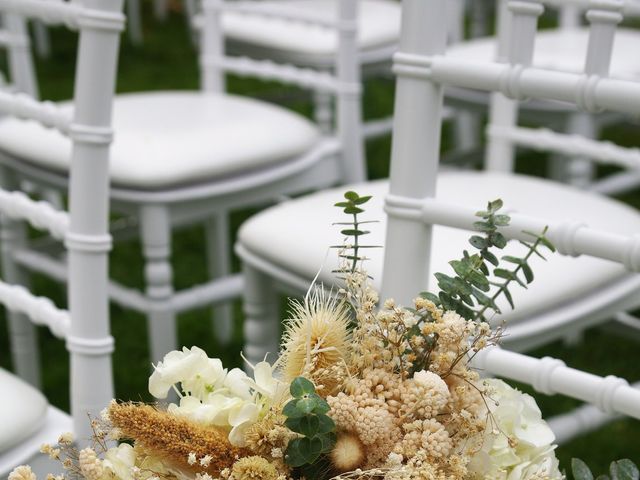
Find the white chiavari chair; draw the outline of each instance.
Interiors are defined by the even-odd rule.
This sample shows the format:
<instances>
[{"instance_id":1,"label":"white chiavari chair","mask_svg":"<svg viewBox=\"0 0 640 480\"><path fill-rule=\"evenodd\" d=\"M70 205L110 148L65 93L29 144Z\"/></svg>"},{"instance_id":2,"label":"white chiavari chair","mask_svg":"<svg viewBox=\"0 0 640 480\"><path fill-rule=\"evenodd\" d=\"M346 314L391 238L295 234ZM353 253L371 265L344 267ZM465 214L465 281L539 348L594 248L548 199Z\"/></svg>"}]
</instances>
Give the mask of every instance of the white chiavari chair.
<instances>
[{"instance_id":1,"label":"white chiavari chair","mask_svg":"<svg viewBox=\"0 0 640 480\"><path fill-rule=\"evenodd\" d=\"M636 151L589 140L518 127L513 102L528 98L566 102L593 113L602 109L629 114L640 113L640 82L607 77L617 23L622 19L623 2L611 0L592 2L587 17L591 25L585 72L559 72L530 66L537 18L543 10L542 0L508 1L513 17L511 34L503 38L510 46L506 62L471 62L446 55L446 27L437 20L445 9L446 0L404 0L401 48L394 58L397 82L390 182L369 182L313 194L261 212L241 226L236 250L243 260L245 279L245 351L250 361L257 361L277 349L278 316L274 297L278 286L304 292L322 265L318 278L327 285L337 282L331 271L339 266L337 255L328 253L328 245L339 245L342 239L332 223L342 219L333 205L347 188L373 197L362 220L386 219L378 225L368 225L367 245L384 245L384 250L369 249L365 266L381 293L380 298L393 298L400 304L409 304L419 291L434 285L432 272L449 272L447 261L458 257L465 248L477 211L489 200L503 198L513 221L503 232L510 239L525 240L524 230L539 232L549 225L548 235L560 252L534 265L536 280L525 290L514 291L515 312L501 304L502 313L491 320L497 325L508 325L502 345L514 350L530 349L610 318L617 311L640 306L640 260L640 215L636 210L614 200L552 181L493 170L492 153L497 148L514 148L503 141L506 134L513 143L521 137L541 148L540 138L553 138L544 147L558 152L587 154L591 159L611 161L637 169ZM511 109L510 122L489 125L487 172L439 172L441 117L444 89L450 85L493 93L490 123L500 109ZM559 363L494 349L477 358L478 365L492 372L529 383L543 391L561 393L598 404L607 411L640 417L639 394L622 383L560 368ZM595 427L607 419L589 409L553 422L565 440L586 427ZM518 252L517 242L508 242L505 254ZM295 230L286 228L295 217Z\"/></svg>"},{"instance_id":2,"label":"white chiavari chair","mask_svg":"<svg viewBox=\"0 0 640 480\"><path fill-rule=\"evenodd\" d=\"M16 465L30 460L44 442L54 443L63 431L72 431L80 438L88 438L90 430L86 414L97 415L113 395L111 360L114 339L109 335L108 278L108 253L112 244L108 230L108 170L110 143L112 138L111 117L119 44L119 35L124 26L121 0L85 0L81 3L53 2L42 0L0 0L0 9L10 33L23 41L25 18L37 19L50 24L59 24L78 31L78 52L73 113L49 102L41 102L25 93L0 92L0 109L5 116L15 116L50 128L69 138L71 148L66 151L70 158L69 211L58 210L44 201L35 201L19 190L14 171L3 165L0 169L0 235L2 259L2 279L0 283L0 301L7 310L14 341L12 345L14 368L26 377L33 379L35 366L28 361L33 351L33 324L47 326L55 336L65 341L70 357L71 415L48 404L43 394L22 379L0 369L0 389L4 396L0 410L0 476L5 476ZM24 243L24 222L63 242L68 256L68 306L63 310L47 298L35 296L20 284L23 274L13 255ZM18 62L15 51L25 53L26 43L18 41L9 46L15 50L9 57Z\"/></svg>"},{"instance_id":3,"label":"white chiavari chair","mask_svg":"<svg viewBox=\"0 0 640 480\"><path fill-rule=\"evenodd\" d=\"M222 13L235 7L234 2L210 0L204 3L205 15L201 54L202 92L149 92L116 96L114 104L114 129L116 133L110 166L111 185L110 194L113 210L138 217L145 265L146 293L113 282L109 287L113 302L148 315L152 360L159 361L167 351L177 348L176 315L187 310L228 302L216 311L214 329L222 342L230 340L233 317L228 300L240 297L242 289L241 274L230 275L230 246L228 216L230 210L272 202L281 196L363 179L365 175L360 130L360 87L358 70L354 60L357 4L354 0L342 1L338 17L319 20L290 16L287 20L294 25L300 22L339 32L340 46L334 74L261 60L225 55L223 35L218 27ZM31 123L13 119L0 122L0 161L36 182L58 188L67 186L69 142L62 136ZM225 72L277 80L335 96L338 113L337 126L328 134L323 134L317 125L300 115L269 103L224 93ZM211 281L174 293L170 260L172 228L201 221L206 224ZM64 280L65 263L42 258L41 252L21 250L14 256L22 267Z\"/></svg>"},{"instance_id":4,"label":"white chiavari chair","mask_svg":"<svg viewBox=\"0 0 640 480\"><path fill-rule=\"evenodd\" d=\"M550 9L558 14L558 27L541 30L537 38L532 63L537 67L563 71L577 72L582 70L589 33L588 27L583 25L588 2L584 0L556 0L548 2ZM520 105L520 112L530 121L539 125L551 125L566 132L597 139L603 128L613 123L629 120L628 116L617 114L595 117L580 112L573 105L544 101L534 101ZM622 193L636 187L640 182L640 176L629 171L601 182L596 179L593 164L583 157L576 156L552 162L549 173L553 178L565 180L575 185L608 194ZM498 47L500 35L504 35L509 31L510 14L501 1L497 1L497 36L479 36L450 45L449 55L463 60L476 61L480 59L506 61L506 49ZM611 62L611 76L633 79L640 79L640 63L635 51L640 38L640 31L630 26L619 28L616 37L616 47ZM450 86L445 93L448 103L454 106L484 110L487 103L487 93ZM636 19L640 14L640 1L626 1L624 9L625 18ZM513 157L505 151L495 158L495 162L503 162L504 171L512 171Z\"/></svg>"}]
</instances>

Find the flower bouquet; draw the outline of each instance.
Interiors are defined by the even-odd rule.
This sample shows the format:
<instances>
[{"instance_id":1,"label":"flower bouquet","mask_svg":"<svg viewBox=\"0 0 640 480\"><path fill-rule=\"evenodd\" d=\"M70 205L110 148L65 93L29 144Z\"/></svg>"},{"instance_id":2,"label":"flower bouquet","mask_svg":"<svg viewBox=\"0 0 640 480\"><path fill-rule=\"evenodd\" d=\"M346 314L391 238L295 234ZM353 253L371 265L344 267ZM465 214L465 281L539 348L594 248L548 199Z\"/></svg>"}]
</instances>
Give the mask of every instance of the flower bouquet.
<instances>
[{"instance_id":1,"label":"flower bouquet","mask_svg":"<svg viewBox=\"0 0 640 480\"><path fill-rule=\"evenodd\" d=\"M485 316L499 310L496 301L501 295L513 305L509 289L516 284L525 285L534 279L529 258L553 247L543 234L532 234L523 257L506 256L499 260L494 251L507 245L498 228L507 225L510 217L500 213L501 201L490 202L486 210L478 213L477 232L469 242L478 251L451 262L453 274L437 274L439 293L422 292L408 308L388 299L381 304L363 268L361 215L368 198L349 191L338 205L352 220L342 232L348 238L339 253L344 265L337 271L345 286L334 292L313 285L303 301L292 301L278 360L249 365L250 376L238 368L227 370L219 359L211 358L198 346L168 353L149 378L149 391L159 402L153 405L113 401L98 418L92 419L93 446L77 448L69 435L63 435L56 446L44 445L42 451L62 462L67 476L94 480L230 480L425 479L522 479L535 480L564 478L554 453L554 438L533 398L496 379L482 379L472 365L473 356L480 350L499 341L501 329L490 329ZM611 479L638 479L638 469L627 459L611 465ZM594 479L586 464L575 459L572 468L575 479ZM8 480L36 480L29 466L15 468ZM178 403L165 403L170 391L177 393ZM503 269L501 260L514 267ZM48 480L63 480L61 475Z\"/></svg>"}]
</instances>

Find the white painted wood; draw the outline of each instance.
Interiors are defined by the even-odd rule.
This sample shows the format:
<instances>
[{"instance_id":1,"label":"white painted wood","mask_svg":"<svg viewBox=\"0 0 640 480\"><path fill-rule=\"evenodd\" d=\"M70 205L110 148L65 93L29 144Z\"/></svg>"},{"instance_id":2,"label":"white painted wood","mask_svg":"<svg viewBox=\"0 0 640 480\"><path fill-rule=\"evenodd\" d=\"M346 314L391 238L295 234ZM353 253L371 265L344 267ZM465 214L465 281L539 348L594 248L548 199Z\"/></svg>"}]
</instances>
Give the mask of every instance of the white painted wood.
<instances>
[{"instance_id":1,"label":"white painted wood","mask_svg":"<svg viewBox=\"0 0 640 480\"><path fill-rule=\"evenodd\" d=\"M127 28L130 40L133 45L138 46L142 45L144 37L143 33L142 14L140 0L126 0L127 14Z\"/></svg>"},{"instance_id":2,"label":"white painted wood","mask_svg":"<svg viewBox=\"0 0 640 480\"><path fill-rule=\"evenodd\" d=\"M228 218L226 214L220 214L215 216L205 223L205 233L207 249L207 258L209 278L223 278L231 275L231 249L229 236L230 232ZM232 339L234 329L233 304L227 303L212 308L213 321L212 325L214 334L221 345L228 345Z\"/></svg>"},{"instance_id":3,"label":"white painted wood","mask_svg":"<svg viewBox=\"0 0 640 480\"><path fill-rule=\"evenodd\" d=\"M7 312L12 363L14 370L18 376L38 388L41 382L37 332L35 326L26 315L15 310L8 310ZM10 284L28 287L28 277L26 273L14 259L13 253L16 249L24 246L27 238L25 225L21 222L16 221L5 214L0 216L0 251L2 263L2 279ZM4 167L0 171L0 184L4 187L13 188L20 182Z\"/></svg>"},{"instance_id":4,"label":"white painted wood","mask_svg":"<svg viewBox=\"0 0 640 480\"><path fill-rule=\"evenodd\" d=\"M153 359L158 360L169 350L177 348L175 329L175 313L194 308L220 303L240 295L243 283L237 274L221 277L180 292L174 292L171 286L170 251L170 237L172 224L206 221L217 216L226 216L230 209L254 205L263 205L284 194L292 194L324 187L352 179L362 179L364 174L363 157L360 134L360 97L358 59L355 52L356 0L345 0L338 19L323 21L324 27L333 29L339 37L340 51L344 50L330 70L303 68L227 56L219 26L219 11L227 2L211 0L204 4L205 16L201 64L202 90L214 94L224 93L224 73L232 72L297 83L328 96L337 102L338 120L336 125L307 150L268 168L249 170L231 177L199 178L192 184L173 185L164 189L152 190L114 185L110 192L115 207L140 217L146 263L145 272L147 287L143 293L112 283L104 286L115 302L149 314ZM68 181L63 175L11 158L2 158L7 165L32 179L64 189ZM46 273L59 280L64 278L65 266L59 262L47 261L28 249L23 249L15 254L20 266ZM43 11L51 22L66 22L75 27L88 23L87 15L91 13L91 4L65 4L65 12ZM0 5L4 1L18 14L25 14L27 7L40 9L47 0L25 0L25 4L1 0ZM72 137L79 133L76 125L70 121L60 130L67 130ZM103 139L107 131L93 130L86 133ZM104 15L103 23L113 21L110 15ZM229 325L222 325L222 332L229 331ZM290 20L305 23L306 18ZM351 164L344 167L340 159ZM220 228L214 235L223 235ZM263 13L268 16L275 14L270 11ZM44 117L39 108L37 116Z\"/></svg>"},{"instance_id":5,"label":"white painted wood","mask_svg":"<svg viewBox=\"0 0 640 480\"><path fill-rule=\"evenodd\" d=\"M277 356L279 347L277 335L273 335L273 331L278 331L280 322L278 311L276 292L271 278L253 267L245 263L243 267L243 274L245 282L243 307L244 313L244 320L243 329L245 340L243 351L245 358L253 365L264 360L268 354L272 363Z\"/></svg>"},{"instance_id":6,"label":"white painted wood","mask_svg":"<svg viewBox=\"0 0 640 480\"><path fill-rule=\"evenodd\" d=\"M91 428L87 420L87 414L97 415L113 395L111 360L113 340L109 333L107 255L111 245L108 229L108 169L112 99L114 92L120 31L123 27L122 0L84 0L83 4L37 0L1 0L0 12L28 17L46 22L61 23L79 32L73 118L65 127L73 143L69 192L69 215L60 213L45 203L33 202L21 194L7 193L2 194L2 211L10 220L14 216L25 216L37 225L53 231L57 237L63 236L68 258L68 311L59 309L50 300L33 296L24 286L0 282L0 300L8 309L26 314L34 323L47 325L55 335L64 338L71 358L71 415L76 438L90 437ZM2 97L0 103L12 114L31 118L60 127L59 118L46 107L22 96ZM12 453L23 455L26 447L20 446L0 455L0 465L19 463L23 458L11 457ZM3 245L3 258L10 254L11 243Z\"/></svg>"},{"instance_id":7,"label":"white painted wood","mask_svg":"<svg viewBox=\"0 0 640 480\"><path fill-rule=\"evenodd\" d=\"M20 191L15 191L11 192L0 189L0 212L8 217L12 219L22 219L27 221L33 226L39 229L47 230L54 238L63 239L67 232L69 227L69 215L65 212L59 211L46 201L35 201Z\"/></svg>"},{"instance_id":8,"label":"white painted wood","mask_svg":"<svg viewBox=\"0 0 640 480\"><path fill-rule=\"evenodd\" d=\"M547 395L560 394L587 402L596 406L600 411L610 414L623 414L640 420L640 390L630 386L626 380L612 376L602 377L568 367L560 360L549 357L539 359L501 349L497 347L489 347L480 351L473 359L473 365L481 370L491 372L499 376L531 385L538 391Z\"/></svg>"},{"instance_id":9,"label":"white painted wood","mask_svg":"<svg viewBox=\"0 0 640 480\"><path fill-rule=\"evenodd\" d=\"M151 302L158 301L167 301L173 296L173 273L170 261L171 247L171 226L167 208L162 206L148 206L141 206L140 216L141 222L141 237L145 266L146 294ZM177 347L177 327L175 321L175 314L171 311L153 307L148 316L148 328L150 336L150 343L151 359L153 363L161 361L165 354Z\"/></svg>"}]
</instances>

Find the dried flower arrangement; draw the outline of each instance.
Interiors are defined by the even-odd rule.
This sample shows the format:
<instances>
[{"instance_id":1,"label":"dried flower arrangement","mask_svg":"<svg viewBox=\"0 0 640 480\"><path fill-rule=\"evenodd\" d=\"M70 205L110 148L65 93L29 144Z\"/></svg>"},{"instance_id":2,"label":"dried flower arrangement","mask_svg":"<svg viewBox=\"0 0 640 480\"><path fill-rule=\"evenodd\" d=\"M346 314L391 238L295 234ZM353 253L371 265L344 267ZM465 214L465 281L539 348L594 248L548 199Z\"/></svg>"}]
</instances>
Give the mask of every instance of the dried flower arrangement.
<instances>
[{"instance_id":1,"label":"dried flower arrangement","mask_svg":"<svg viewBox=\"0 0 640 480\"><path fill-rule=\"evenodd\" d=\"M345 287L334 293L314 285L303 301L293 301L278 360L272 365L265 361L252 365L253 379L240 369L228 370L197 347L168 353L149 379L149 392L161 401L173 388L180 400L167 406L112 402L98 419L93 419L94 445L78 451L69 435L62 436L57 446L44 445L43 452L62 462L67 475L47 479L82 478L89 480L285 480L370 479L403 480L506 479L549 480L562 478L554 452L554 436L533 399L497 379L482 379L469 363L477 351L500 340L501 330L492 330L484 320L488 311L500 312L495 300L502 294L513 307L509 288L513 282L525 285L534 279L528 260L543 248L554 251L544 234L533 235L524 257L503 257L514 269L503 269L493 251L507 245L498 228L507 225L510 217L499 213L501 201L490 202L475 224L480 233L469 240L478 253L450 262L455 275L437 274L439 294L421 293L408 308L387 300L378 308L378 297L362 267L362 237L366 235L359 217L368 198L349 191L337 205L353 218L341 232L349 239L339 250L344 264L338 272ZM611 478L638 480L638 469L628 459L612 463ZM571 467L576 480L594 479L586 464L576 460ZM36 480L29 466L20 466L12 472L8 480ZM121 442L109 449L111 441Z\"/></svg>"}]
</instances>

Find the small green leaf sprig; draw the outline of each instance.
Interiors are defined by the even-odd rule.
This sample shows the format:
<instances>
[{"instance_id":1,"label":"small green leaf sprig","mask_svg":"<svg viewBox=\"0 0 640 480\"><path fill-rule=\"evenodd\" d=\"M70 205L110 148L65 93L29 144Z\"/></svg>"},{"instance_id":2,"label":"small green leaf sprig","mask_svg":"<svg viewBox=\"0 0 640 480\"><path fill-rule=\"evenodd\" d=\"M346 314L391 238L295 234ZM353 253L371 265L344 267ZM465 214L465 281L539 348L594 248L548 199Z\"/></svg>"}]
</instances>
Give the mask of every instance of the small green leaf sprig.
<instances>
[{"instance_id":1,"label":"small green leaf sprig","mask_svg":"<svg viewBox=\"0 0 640 480\"><path fill-rule=\"evenodd\" d=\"M513 309L514 307L513 299L509 288L514 281L524 288L535 279L528 261L535 254L544 259L539 250L544 247L553 252L555 248L545 236L547 228L540 234L523 232L533 238L531 242L520 241L528 249L523 257L503 256L500 260L515 265L512 269L502 267L497 256L493 253L493 249L504 249L508 242L498 229L509 225L510 216L498 213L503 206L501 199L488 202L487 209L476 213L481 219L473 224L480 234L470 236L469 243L479 251L471 255L465 250L461 259L449 262L455 273L454 277L440 272L435 274L440 290L438 295L428 292L422 292L420 296L431 301L446 310L454 310L464 318L476 321L486 321L487 311L501 312L495 301L503 294ZM490 276L490 271L493 267L493 280ZM496 290L489 296L492 287Z\"/></svg>"},{"instance_id":2,"label":"small green leaf sprig","mask_svg":"<svg viewBox=\"0 0 640 480\"><path fill-rule=\"evenodd\" d=\"M290 392L293 398L284 407L282 413L286 416L285 427L302 436L290 441L285 452L285 462L293 468L301 468L303 475L307 478L320 478L322 471L326 469L322 461L322 455L329 453L335 444L336 438L334 421L326 415L331 408L326 401L316 393L313 383L304 377L296 377L290 385Z\"/></svg>"},{"instance_id":3,"label":"small green leaf sprig","mask_svg":"<svg viewBox=\"0 0 640 480\"><path fill-rule=\"evenodd\" d=\"M338 222L333 225L340 225L348 227L341 230L341 233L352 240L344 242L347 245L332 246L332 248L337 248L344 251L345 253L340 252L339 257L347 260L351 265L347 268L341 268L332 272L341 274L354 273L357 271L359 262L367 258L360 255L360 249L367 248L380 248L379 246L363 245L360 240L362 236L371 233L362 229L362 225L370 223L376 223L376 221L361 221L358 215L364 212L362 206L370 200L372 196L361 196L357 193L353 191L347 191L344 195L345 200L335 204L336 207L342 208L344 213L352 217L352 222Z\"/></svg>"},{"instance_id":4,"label":"small green leaf sprig","mask_svg":"<svg viewBox=\"0 0 640 480\"><path fill-rule=\"evenodd\" d=\"M640 471L634 462L628 459L621 459L610 464L609 475L605 474L599 475L595 478L597 480L640 480ZM571 465L573 480L594 480L594 474L591 471L584 461L573 457Z\"/></svg>"}]
</instances>

